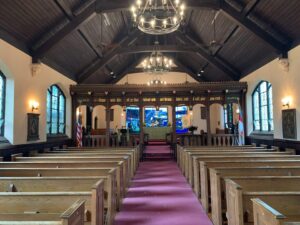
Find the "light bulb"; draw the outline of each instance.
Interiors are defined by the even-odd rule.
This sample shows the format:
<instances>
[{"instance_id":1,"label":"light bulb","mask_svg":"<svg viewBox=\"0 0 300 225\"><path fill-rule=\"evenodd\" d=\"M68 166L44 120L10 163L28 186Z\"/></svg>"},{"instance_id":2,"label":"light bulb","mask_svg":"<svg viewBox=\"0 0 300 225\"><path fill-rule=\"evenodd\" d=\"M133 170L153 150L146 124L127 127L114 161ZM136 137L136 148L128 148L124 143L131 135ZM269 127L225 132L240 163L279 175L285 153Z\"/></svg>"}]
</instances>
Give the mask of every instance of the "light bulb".
<instances>
[{"instance_id":1,"label":"light bulb","mask_svg":"<svg viewBox=\"0 0 300 225\"><path fill-rule=\"evenodd\" d=\"M147 82L147 85L150 86L150 82Z\"/></svg>"},{"instance_id":2,"label":"light bulb","mask_svg":"<svg viewBox=\"0 0 300 225\"><path fill-rule=\"evenodd\" d=\"M145 21L144 17L142 17L141 16L140 21L142 24L143 25Z\"/></svg>"},{"instance_id":3,"label":"light bulb","mask_svg":"<svg viewBox=\"0 0 300 225\"><path fill-rule=\"evenodd\" d=\"M180 8L183 12L185 9L185 5L183 3L180 7Z\"/></svg>"},{"instance_id":4,"label":"light bulb","mask_svg":"<svg viewBox=\"0 0 300 225\"><path fill-rule=\"evenodd\" d=\"M150 24L152 28L154 28L156 23L154 19L152 20L151 20Z\"/></svg>"},{"instance_id":5,"label":"light bulb","mask_svg":"<svg viewBox=\"0 0 300 225\"><path fill-rule=\"evenodd\" d=\"M170 58L169 63L170 67L173 63L173 62Z\"/></svg>"},{"instance_id":6,"label":"light bulb","mask_svg":"<svg viewBox=\"0 0 300 225\"><path fill-rule=\"evenodd\" d=\"M139 8L140 7L142 3L142 1L141 0L137 0L137 4Z\"/></svg>"},{"instance_id":7,"label":"light bulb","mask_svg":"<svg viewBox=\"0 0 300 225\"><path fill-rule=\"evenodd\" d=\"M176 24L178 20L176 16L174 16L173 20L174 24Z\"/></svg>"},{"instance_id":8,"label":"light bulb","mask_svg":"<svg viewBox=\"0 0 300 225\"><path fill-rule=\"evenodd\" d=\"M175 0L176 7L177 6L178 6L180 2L180 0Z\"/></svg>"},{"instance_id":9,"label":"light bulb","mask_svg":"<svg viewBox=\"0 0 300 225\"><path fill-rule=\"evenodd\" d=\"M165 18L163 21L163 26L166 27L167 25L167 20Z\"/></svg>"},{"instance_id":10,"label":"light bulb","mask_svg":"<svg viewBox=\"0 0 300 225\"><path fill-rule=\"evenodd\" d=\"M134 5L133 7L132 5L131 10L134 14L136 10L136 9Z\"/></svg>"}]
</instances>

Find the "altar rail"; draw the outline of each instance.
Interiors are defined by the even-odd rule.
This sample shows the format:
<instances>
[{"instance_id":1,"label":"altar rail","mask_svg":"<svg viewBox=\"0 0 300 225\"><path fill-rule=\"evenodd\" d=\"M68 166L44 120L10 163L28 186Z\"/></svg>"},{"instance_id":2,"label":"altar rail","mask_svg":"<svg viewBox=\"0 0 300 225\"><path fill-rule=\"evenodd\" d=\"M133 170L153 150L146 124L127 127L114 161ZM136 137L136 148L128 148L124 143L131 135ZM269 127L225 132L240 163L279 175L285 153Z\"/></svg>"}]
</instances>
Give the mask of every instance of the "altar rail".
<instances>
[{"instance_id":1,"label":"altar rail","mask_svg":"<svg viewBox=\"0 0 300 225\"><path fill-rule=\"evenodd\" d=\"M189 134L179 134L181 135L177 135L177 140L180 145L185 146L207 146L208 144L208 139L206 134L201 135L193 134L195 135ZM232 134L212 134L211 137L211 145L214 146L229 146L238 145L238 135Z\"/></svg>"},{"instance_id":2,"label":"altar rail","mask_svg":"<svg viewBox=\"0 0 300 225\"><path fill-rule=\"evenodd\" d=\"M110 141L109 146L114 147L133 147L138 145L139 143L139 134L122 135L115 134L111 134L110 137ZM83 146L86 147L95 147L93 148L100 147L106 147L106 135L87 135L83 137ZM149 135L148 134L144 134L144 143L148 142Z\"/></svg>"}]
</instances>

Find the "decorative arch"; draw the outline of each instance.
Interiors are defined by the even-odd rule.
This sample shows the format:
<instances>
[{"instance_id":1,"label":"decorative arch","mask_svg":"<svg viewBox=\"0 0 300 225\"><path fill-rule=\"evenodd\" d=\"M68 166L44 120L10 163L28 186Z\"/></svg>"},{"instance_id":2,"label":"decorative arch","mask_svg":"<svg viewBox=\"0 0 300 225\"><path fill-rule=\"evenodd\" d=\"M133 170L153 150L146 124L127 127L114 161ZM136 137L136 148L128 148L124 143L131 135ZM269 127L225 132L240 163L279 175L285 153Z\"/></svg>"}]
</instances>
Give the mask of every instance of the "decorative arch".
<instances>
[{"instance_id":1,"label":"decorative arch","mask_svg":"<svg viewBox=\"0 0 300 225\"><path fill-rule=\"evenodd\" d=\"M56 135L65 134L66 130L66 98L63 92L59 86L55 84L55 85L50 86L47 91L47 134L50 135Z\"/></svg>"},{"instance_id":2,"label":"decorative arch","mask_svg":"<svg viewBox=\"0 0 300 225\"><path fill-rule=\"evenodd\" d=\"M253 130L255 131L270 132L274 130L273 113L273 101L272 84L267 81L261 81L256 87L253 92L252 94L252 98L253 120Z\"/></svg>"}]
</instances>

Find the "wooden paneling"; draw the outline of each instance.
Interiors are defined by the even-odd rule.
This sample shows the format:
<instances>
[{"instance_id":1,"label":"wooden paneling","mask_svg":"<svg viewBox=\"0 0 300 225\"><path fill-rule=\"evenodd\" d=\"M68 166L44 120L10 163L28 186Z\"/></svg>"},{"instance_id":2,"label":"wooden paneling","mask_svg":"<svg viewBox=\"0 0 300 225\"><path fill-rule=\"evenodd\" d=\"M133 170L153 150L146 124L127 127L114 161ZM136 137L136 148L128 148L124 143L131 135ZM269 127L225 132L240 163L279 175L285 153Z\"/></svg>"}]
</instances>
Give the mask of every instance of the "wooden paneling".
<instances>
[{"instance_id":1,"label":"wooden paneling","mask_svg":"<svg viewBox=\"0 0 300 225\"><path fill-rule=\"evenodd\" d=\"M190 20L190 25L191 27L200 39L201 40L202 40L205 45L209 45L210 43L213 39L213 26L212 22L215 16L215 11L211 10L199 10L194 12ZM219 13L216 20L216 39L219 43L220 42L229 35L235 27L235 24L221 13Z\"/></svg>"},{"instance_id":2,"label":"wooden paneling","mask_svg":"<svg viewBox=\"0 0 300 225\"><path fill-rule=\"evenodd\" d=\"M241 71L245 71L254 64L262 60L267 57L270 57L270 55L274 55L273 49L265 45L256 37L251 33L242 28L239 28L231 39L230 38L224 47L220 50L219 55L230 63L236 67Z\"/></svg>"},{"instance_id":3,"label":"wooden paneling","mask_svg":"<svg viewBox=\"0 0 300 225\"><path fill-rule=\"evenodd\" d=\"M81 37L77 31L75 31L59 43L51 50L49 52L46 56L47 57L58 64L63 65L69 71L76 74L83 69L93 61L97 56L84 40Z\"/></svg>"},{"instance_id":4,"label":"wooden paneling","mask_svg":"<svg viewBox=\"0 0 300 225\"><path fill-rule=\"evenodd\" d=\"M52 28L53 26L62 21L67 21L64 17L64 15L55 3L54 1L46 0L8 0L1 0L0 3L1 10L0 11L0 27L3 27L7 31L12 34L22 38L25 42L29 43L33 41L37 38L48 29Z\"/></svg>"},{"instance_id":5,"label":"wooden paneling","mask_svg":"<svg viewBox=\"0 0 300 225\"><path fill-rule=\"evenodd\" d=\"M280 31L284 34L296 40L300 40L300 32L299 28L300 22L300 2L297 0L281 1L283 0L274 0L270 1L266 0L261 0L252 13L259 15L261 19L271 24L275 28Z\"/></svg>"},{"instance_id":6,"label":"wooden paneling","mask_svg":"<svg viewBox=\"0 0 300 225\"><path fill-rule=\"evenodd\" d=\"M121 29L125 29L123 19L121 13L107 13L106 16L99 14L87 23L83 25L81 29L88 38L99 48L105 51L106 50L110 48L110 46L114 41L116 37L121 31ZM103 26L101 30L101 19ZM102 40L100 39L103 38Z\"/></svg>"}]
</instances>

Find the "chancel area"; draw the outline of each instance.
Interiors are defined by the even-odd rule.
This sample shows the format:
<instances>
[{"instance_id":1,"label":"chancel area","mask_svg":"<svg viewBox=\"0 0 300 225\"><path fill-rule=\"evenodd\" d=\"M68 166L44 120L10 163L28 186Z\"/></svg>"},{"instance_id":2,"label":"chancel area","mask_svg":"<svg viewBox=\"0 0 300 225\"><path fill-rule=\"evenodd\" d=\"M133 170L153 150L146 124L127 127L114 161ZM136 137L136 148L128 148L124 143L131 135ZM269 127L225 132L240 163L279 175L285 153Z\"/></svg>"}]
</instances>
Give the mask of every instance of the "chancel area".
<instances>
[{"instance_id":1,"label":"chancel area","mask_svg":"<svg viewBox=\"0 0 300 225\"><path fill-rule=\"evenodd\" d=\"M300 225L300 89L300 0L293 0L0 0L0 225L239 225Z\"/></svg>"}]
</instances>

